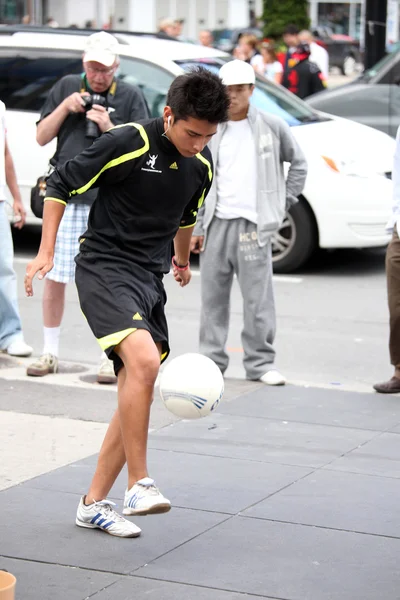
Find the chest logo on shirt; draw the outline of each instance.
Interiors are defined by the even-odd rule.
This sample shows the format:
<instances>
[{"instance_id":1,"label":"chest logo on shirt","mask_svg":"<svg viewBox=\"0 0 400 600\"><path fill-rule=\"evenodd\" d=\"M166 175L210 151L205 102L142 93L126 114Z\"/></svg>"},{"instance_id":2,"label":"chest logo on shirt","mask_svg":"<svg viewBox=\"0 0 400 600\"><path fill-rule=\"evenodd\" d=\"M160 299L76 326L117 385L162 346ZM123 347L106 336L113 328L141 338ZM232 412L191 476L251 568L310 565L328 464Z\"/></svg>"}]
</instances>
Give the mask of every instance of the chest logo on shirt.
<instances>
[{"instance_id":1,"label":"chest logo on shirt","mask_svg":"<svg viewBox=\"0 0 400 600\"><path fill-rule=\"evenodd\" d=\"M155 164L158 157L158 155L154 155L148 154L149 158L146 162L146 164L149 168L142 167L142 171L152 172L157 173L162 173L162 171L155 168Z\"/></svg>"},{"instance_id":2,"label":"chest logo on shirt","mask_svg":"<svg viewBox=\"0 0 400 600\"><path fill-rule=\"evenodd\" d=\"M259 147L260 151L262 151L273 146L273 138L271 133L266 133L268 134L261 134L259 138Z\"/></svg>"}]
</instances>

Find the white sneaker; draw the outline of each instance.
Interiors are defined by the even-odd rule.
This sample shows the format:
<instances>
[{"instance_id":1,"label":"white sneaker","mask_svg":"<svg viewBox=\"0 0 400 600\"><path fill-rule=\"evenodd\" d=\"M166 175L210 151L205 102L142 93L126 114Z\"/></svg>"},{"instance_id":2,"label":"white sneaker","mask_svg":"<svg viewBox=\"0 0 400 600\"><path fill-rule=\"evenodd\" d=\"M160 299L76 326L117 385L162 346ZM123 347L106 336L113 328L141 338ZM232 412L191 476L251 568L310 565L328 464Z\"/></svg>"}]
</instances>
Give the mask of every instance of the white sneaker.
<instances>
[{"instance_id":1,"label":"white sneaker","mask_svg":"<svg viewBox=\"0 0 400 600\"><path fill-rule=\"evenodd\" d=\"M132 515L136 514L141 515L161 513L168 512L171 507L170 501L164 497L156 486L154 480L148 477L146 477L138 481L130 490L125 491L123 515Z\"/></svg>"},{"instance_id":2,"label":"white sneaker","mask_svg":"<svg viewBox=\"0 0 400 600\"><path fill-rule=\"evenodd\" d=\"M12 356L22 357L26 357L31 355L33 351L33 348L26 344L22 338L11 343L7 348L7 353Z\"/></svg>"},{"instance_id":3,"label":"white sneaker","mask_svg":"<svg viewBox=\"0 0 400 600\"><path fill-rule=\"evenodd\" d=\"M27 375L30 376L41 377L47 375L51 373L57 373L58 369L58 358L51 354L43 354L27 367Z\"/></svg>"},{"instance_id":4,"label":"white sneaker","mask_svg":"<svg viewBox=\"0 0 400 600\"><path fill-rule=\"evenodd\" d=\"M103 384L111 384L117 382L117 378L114 371L113 361L109 360L107 356L101 359L100 366L97 375L97 382Z\"/></svg>"},{"instance_id":5,"label":"white sneaker","mask_svg":"<svg viewBox=\"0 0 400 600\"><path fill-rule=\"evenodd\" d=\"M78 526L91 529L98 528L114 536L121 537L138 537L141 533L141 529L131 522L119 515L112 507L116 504L107 500L101 500L87 506L85 505L82 496L77 510L76 523Z\"/></svg>"},{"instance_id":6,"label":"white sneaker","mask_svg":"<svg viewBox=\"0 0 400 600\"><path fill-rule=\"evenodd\" d=\"M274 386L285 385L286 381L285 377L280 373L276 370L270 370L260 377L260 381L267 385Z\"/></svg>"}]
</instances>

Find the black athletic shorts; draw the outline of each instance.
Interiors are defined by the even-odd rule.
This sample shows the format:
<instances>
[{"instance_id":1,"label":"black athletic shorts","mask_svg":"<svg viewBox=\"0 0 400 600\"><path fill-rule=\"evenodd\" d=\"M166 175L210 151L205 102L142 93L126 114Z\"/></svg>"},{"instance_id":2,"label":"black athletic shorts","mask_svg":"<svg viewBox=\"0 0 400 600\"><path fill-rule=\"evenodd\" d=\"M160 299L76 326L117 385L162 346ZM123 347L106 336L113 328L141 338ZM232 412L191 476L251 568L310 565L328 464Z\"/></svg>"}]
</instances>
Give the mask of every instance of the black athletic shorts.
<instances>
[{"instance_id":1,"label":"black athletic shorts","mask_svg":"<svg viewBox=\"0 0 400 600\"><path fill-rule=\"evenodd\" d=\"M81 309L101 348L114 363L115 374L123 367L123 362L114 349L120 342L137 329L144 329L149 331L154 341L162 345L161 363L165 360L169 354L168 329L164 309L166 294L161 277L128 260L91 252L80 252L75 259L76 265L75 277Z\"/></svg>"}]
</instances>

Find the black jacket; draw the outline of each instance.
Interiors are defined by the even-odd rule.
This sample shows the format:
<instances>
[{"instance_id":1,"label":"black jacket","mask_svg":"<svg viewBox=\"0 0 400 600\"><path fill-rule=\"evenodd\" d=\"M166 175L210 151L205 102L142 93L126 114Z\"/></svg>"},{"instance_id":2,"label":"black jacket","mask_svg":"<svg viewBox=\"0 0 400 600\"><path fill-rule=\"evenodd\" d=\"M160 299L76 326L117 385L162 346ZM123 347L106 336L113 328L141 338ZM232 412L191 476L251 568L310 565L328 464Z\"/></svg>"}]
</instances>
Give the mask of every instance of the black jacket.
<instances>
[{"instance_id":1,"label":"black jacket","mask_svg":"<svg viewBox=\"0 0 400 600\"><path fill-rule=\"evenodd\" d=\"M323 76L317 65L309 61L309 55L306 53L294 52L288 60L283 75L282 85L290 91L302 99L326 88Z\"/></svg>"}]
</instances>

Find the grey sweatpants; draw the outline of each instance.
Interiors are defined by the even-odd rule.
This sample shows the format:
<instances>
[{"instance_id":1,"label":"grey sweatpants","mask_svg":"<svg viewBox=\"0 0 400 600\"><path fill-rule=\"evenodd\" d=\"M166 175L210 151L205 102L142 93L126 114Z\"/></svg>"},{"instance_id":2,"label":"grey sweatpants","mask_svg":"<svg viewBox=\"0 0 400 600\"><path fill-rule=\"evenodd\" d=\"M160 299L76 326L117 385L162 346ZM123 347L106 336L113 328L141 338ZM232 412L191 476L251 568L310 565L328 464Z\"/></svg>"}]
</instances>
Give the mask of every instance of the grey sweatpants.
<instances>
[{"instance_id":1,"label":"grey sweatpants","mask_svg":"<svg viewBox=\"0 0 400 600\"><path fill-rule=\"evenodd\" d=\"M228 333L230 310L230 296L234 273L236 273L243 298L243 309L244 325L241 338L244 351L244 367L248 379L258 379L269 370L273 369L275 353L273 346L276 326L275 307L272 280L272 256L270 243L262 248L258 247L256 225L244 219L225 220L214 217L208 230L205 250L200 254L201 292L200 352L215 361L223 373L228 366L229 358L225 349Z\"/></svg>"}]
</instances>

